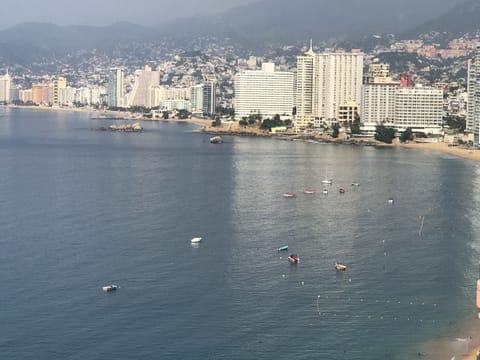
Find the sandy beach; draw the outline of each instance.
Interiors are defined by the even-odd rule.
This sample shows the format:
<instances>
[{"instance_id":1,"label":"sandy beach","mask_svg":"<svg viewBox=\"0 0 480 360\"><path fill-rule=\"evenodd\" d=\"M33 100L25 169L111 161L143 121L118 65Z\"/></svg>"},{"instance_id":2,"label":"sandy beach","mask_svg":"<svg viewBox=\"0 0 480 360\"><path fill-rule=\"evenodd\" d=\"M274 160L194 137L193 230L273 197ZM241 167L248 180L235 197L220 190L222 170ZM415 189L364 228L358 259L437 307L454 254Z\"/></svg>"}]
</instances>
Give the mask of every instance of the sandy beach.
<instances>
[{"instance_id":1,"label":"sandy beach","mask_svg":"<svg viewBox=\"0 0 480 360\"><path fill-rule=\"evenodd\" d=\"M405 143L397 145L400 147L411 149L430 151L435 152L447 154L471 160L478 161L480 160L480 150L476 150L474 149L457 146L450 146L446 143Z\"/></svg>"}]
</instances>

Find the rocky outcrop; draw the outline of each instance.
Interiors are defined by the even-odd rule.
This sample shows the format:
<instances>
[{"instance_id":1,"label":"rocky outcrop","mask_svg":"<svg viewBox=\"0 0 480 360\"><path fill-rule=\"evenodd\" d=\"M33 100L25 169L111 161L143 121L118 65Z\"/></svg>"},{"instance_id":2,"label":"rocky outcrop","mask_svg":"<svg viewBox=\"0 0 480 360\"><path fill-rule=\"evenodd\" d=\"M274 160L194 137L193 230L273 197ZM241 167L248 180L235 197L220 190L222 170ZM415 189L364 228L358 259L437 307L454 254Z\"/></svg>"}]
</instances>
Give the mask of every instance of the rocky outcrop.
<instances>
[{"instance_id":1,"label":"rocky outcrop","mask_svg":"<svg viewBox=\"0 0 480 360\"><path fill-rule=\"evenodd\" d=\"M119 125L113 124L107 127L102 127L95 129L101 131L105 131L109 130L109 131L130 132L139 132L143 131L143 128L139 122L132 124L125 124Z\"/></svg>"}]
</instances>

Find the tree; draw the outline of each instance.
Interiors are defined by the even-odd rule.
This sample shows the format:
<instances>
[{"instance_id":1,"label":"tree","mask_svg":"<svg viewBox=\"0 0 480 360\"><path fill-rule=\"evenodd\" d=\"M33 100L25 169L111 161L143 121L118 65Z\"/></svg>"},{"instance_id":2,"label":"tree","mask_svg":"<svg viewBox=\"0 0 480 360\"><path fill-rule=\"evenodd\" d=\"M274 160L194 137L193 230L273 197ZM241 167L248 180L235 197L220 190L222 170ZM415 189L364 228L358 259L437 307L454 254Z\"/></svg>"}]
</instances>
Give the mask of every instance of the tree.
<instances>
[{"instance_id":1,"label":"tree","mask_svg":"<svg viewBox=\"0 0 480 360\"><path fill-rule=\"evenodd\" d=\"M179 110L178 109L178 113L177 115L179 119L187 119L190 115L190 114L187 110L183 109Z\"/></svg>"},{"instance_id":2,"label":"tree","mask_svg":"<svg viewBox=\"0 0 480 360\"><path fill-rule=\"evenodd\" d=\"M162 114L163 119L165 119L165 120L169 119L170 114L169 111L163 111Z\"/></svg>"},{"instance_id":3,"label":"tree","mask_svg":"<svg viewBox=\"0 0 480 360\"><path fill-rule=\"evenodd\" d=\"M445 123L449 128L457 130L460 132L464 131L466 127L466 121L465 117L452 115L450 115L443 118L443 119Z\"/></svg>"},{"instance_id":4,"label":"tree","mask_svg":"<svg viewBox=\"0 0 480 360\"><path fill-rule=\"evenodd\" d=\"M219 116L216 116L215 120L213 121L212 122L212 127L220 127L221 125L221 121Z\"/></svg>"},{"instance_id":5,"label":"tree","mask_svg":"<svg viewBox=\"0 0 480 360\"><path fill-rule=\"evenodd\" d=\"M386 143L391 144L393 140L395 137L395 130L392 128L385 127L384 125L377 125L376 127L375 136L375 140Z\"/></svg>"},{"instance_id":6,"label":"tree","mask_svg":"<svg viewBox=\"0 0 480 360\"><path fill-rule=\"evenodd\" d=\"M401 142L405 142L408 141L413 140L413 133L411 128L408 128L401 134L400 139Z\"/></svg>"},{"instance_id":7,"label":"tree","mask_svg":"<svg viewBox=\"0 0 480 360\"><path fill-rule=\"evenodd\" d=\"M334 138L338 138L339 134L339 130L340 128L338 124L339 123L334 123L332 126L332 137Z\"/></svg>"},{"instance_id":8,"label":"tree","mask_svg":"<svg viewBox=\"0 0 480 360\"><path fill-rule=\"evenodd\" d=\"M281 120L279 115L278 114L274 116L273 119L264 119L260 127L262 129L266 129L270 130L274 127L278 127L285 126L284 122Z\"/></svg>"},{"instance_id":9,"label":"tree","mask_svg":"<svg viewBox=\"0 0 480 360\"><path fill-rule=\"evenodd\" d=\"M350 123L350 126L351 134L360 134L360 125L361 121L358 112L355 112L355 117L353 123Z\"/></svg>"}]
</instances>

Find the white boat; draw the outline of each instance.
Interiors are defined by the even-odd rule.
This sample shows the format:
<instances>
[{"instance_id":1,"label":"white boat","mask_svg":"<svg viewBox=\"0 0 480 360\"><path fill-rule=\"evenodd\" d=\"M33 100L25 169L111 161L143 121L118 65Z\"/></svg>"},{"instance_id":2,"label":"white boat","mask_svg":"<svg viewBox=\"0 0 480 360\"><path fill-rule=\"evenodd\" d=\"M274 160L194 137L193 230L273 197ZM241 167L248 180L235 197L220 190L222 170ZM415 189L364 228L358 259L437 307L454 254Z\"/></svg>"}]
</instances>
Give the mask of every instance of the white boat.
<instances>
[{"instance_id":1,"label":"white boat","mask_svg":"<svg viewBox=\"0 0 480 360\"><path fill-rule=\"evenodd\" d=\"M346 271L347 268L346 265L342 264L343 263L336 262L335 265L335 269L338 271Z\"/></svg>"},{"instance_id":2,"label":"white boat","mask_svg":"<svg viewBox=\"0 0 480 360\"><path fill-rule=\"evenodd\" d=\"M388 200L389 205L390 204L393 204L394 202L394 201L392 198Z\"/></svg>"},{"instance_id":3,"label":"white boat","mask_svg":"<svg viewBox=\"0 0 480 360\"><path fill-rule=\"evenodd\" d=\"M352 186L360 186L360 183L356 182L352 182L351 185Z\"/></svg>"},{"instance_id":4,"label":"white boat","mask_svg":"<svg viewBox=\"0 0 480 360\"><path fill-rule=\"evenodd\" d=\"M327 174L328 170L328 168L326 168L325 173L325 177L323 181L322 179L322 184L327 185L331 185L333 183L333 179L328 178Z\"/></svg>"},{"instance_id":5,"label":"white boat","mask_svg":"<svg viewBox=\"0 0 480 360\"><path fill-rule=\"evenodd\" d=\"M103 286L102 289L105 293L106 292L116 291L118 287L117 285L112 284L111 285Z\"/></svg>"},{"instance_id":6,"label":"white boat","mask_svg":"<svg viewBox=\"0 0 480 360\"><path fill-rule=\"evenodd\" d=\"M201 242L202 241L202 237L194 237L196 238L192 238L191 243L193 244L197 244Z\"/></svg>"},{"instance_id":7,"label":"white boat","mask_svg":"<svg viewBox=\"0 0 480 360\"><path fill-rule=\"evenodd\" d=\"M213 144L221 144L223 143L223 139L219 136L215 136L211 138L210 137L210 142Z\"/></svg>"},{"instance_id":8,"label":"white boat","mask_svg":"<svg viewBox=\"0 0 480 360\"><path fill-rule=\"evenodd\" d=\"M322 191L324 195L327 195L329 191L327 190L329 189L323 189L323 191Z\"/></svg>"}]
</instances>

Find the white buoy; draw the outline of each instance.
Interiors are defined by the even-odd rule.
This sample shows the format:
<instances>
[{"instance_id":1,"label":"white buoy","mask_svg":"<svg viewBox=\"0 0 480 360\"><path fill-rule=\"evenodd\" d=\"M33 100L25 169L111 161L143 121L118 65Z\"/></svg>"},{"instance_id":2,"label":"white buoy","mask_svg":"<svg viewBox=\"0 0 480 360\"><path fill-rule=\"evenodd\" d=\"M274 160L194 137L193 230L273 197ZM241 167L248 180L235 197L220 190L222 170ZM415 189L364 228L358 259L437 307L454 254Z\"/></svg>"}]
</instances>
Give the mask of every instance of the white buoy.
<instances>
[{"instance_id":1,"label":"white buoy","mask_svg":"<svg viewBox=\"0 0 480 360\"><path fill-rule=\"evenodd\" d=\"M193 239L192 237L191 243L193 244L197 244L201 242L202 241L202 237L194 237Z\"/></svg>"}]
</instances>

